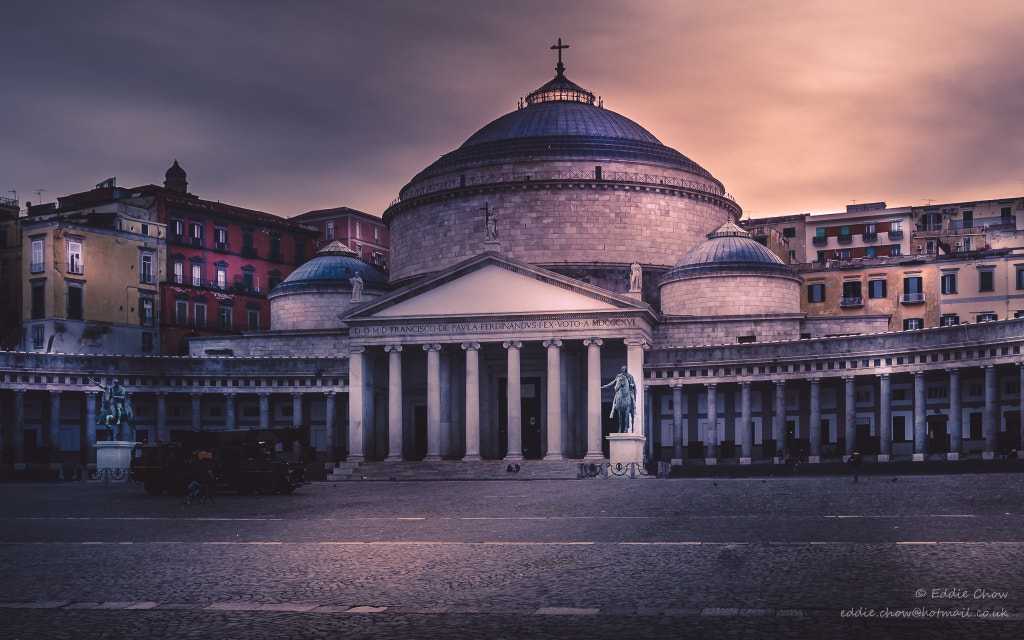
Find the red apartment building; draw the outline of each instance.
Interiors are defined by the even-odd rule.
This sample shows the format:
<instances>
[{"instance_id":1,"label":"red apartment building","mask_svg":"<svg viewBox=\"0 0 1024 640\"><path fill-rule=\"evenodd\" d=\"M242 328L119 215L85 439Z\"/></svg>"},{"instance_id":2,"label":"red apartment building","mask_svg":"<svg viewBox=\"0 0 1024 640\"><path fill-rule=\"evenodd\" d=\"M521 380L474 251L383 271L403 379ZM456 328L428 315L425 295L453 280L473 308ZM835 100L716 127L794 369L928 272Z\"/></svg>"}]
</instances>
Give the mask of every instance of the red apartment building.
<instances>
[{"instance_id":1,"label":"red apartment building","mask_svg":"<svg viewBox=\"0 0 1024 640\"><path fill-rule=\"evenodd\" d=\"M290 219L319 232L318 249L335 240L339 240L353 250L360 259L387 273L390 259L389 231L382 218L346 207L338 207L329 209L315 210L296 216Z\"/></svg>"}]
</instances>

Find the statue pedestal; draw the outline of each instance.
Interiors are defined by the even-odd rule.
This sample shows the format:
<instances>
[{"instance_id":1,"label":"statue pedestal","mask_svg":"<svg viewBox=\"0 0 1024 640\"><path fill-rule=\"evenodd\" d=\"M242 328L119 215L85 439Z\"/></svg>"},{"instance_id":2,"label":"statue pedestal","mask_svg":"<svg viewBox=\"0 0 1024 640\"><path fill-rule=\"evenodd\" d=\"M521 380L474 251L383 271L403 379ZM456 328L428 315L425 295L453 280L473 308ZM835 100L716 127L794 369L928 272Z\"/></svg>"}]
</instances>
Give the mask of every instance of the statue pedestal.
<instances>
[{"instance_id":1,"label":"statue pedestal","mask_svg":"<svg viewBox=\"0 0 1024 640\"><path fill-rule=\"evenodd\" d=\"M606 437L609 442L609 469L608 478L619 477L631 478L645 474L644 465L644 446L646 439L643 435L634 433L611 433Z\"/></svg>"},{"instance_id":2,"label":"statue pedestal","mask_svg":"<svg viewBox=\"0 0 1024 640\"><path fill-rule=\"evenodd\" d=\"M136 443L127 441L101 441L95 443L97 457L96 469L90 476L90 481L111 482L129 482L132 452Z\"/></svg>"}]
</instances>

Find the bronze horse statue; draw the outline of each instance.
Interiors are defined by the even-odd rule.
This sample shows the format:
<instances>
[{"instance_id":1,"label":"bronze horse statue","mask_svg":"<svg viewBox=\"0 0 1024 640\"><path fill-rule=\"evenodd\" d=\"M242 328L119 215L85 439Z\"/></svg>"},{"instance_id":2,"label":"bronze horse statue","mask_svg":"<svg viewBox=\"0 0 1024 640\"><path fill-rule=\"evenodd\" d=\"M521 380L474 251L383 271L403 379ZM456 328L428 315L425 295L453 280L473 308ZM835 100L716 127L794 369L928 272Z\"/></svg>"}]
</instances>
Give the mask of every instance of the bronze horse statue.
<instances>
[{"instance_id":1,"label":"bronze horse statue","mask_svg":"<svg viewBox=\"0 0 1024 640\"><path fill-rule=\"evenodd\" d=\"M619 433L625 433L632 432L634 428L636 388L634 379L628 372L626 366L622 366L618 375L610 382L601 388L614 387L615 393L609 418L613 417L618 414Z\"/></svg>"}]
</instances>

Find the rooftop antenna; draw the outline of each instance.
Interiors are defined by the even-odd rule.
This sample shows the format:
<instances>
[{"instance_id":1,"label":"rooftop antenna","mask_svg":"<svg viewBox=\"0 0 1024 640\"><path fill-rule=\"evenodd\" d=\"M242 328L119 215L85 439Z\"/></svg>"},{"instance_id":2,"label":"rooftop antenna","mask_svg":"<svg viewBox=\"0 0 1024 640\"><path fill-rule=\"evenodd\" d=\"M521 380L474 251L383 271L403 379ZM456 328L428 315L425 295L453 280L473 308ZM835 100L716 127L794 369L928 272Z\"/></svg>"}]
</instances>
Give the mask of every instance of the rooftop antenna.
<instances>
[{"instance_id":1,"label":"rooftop antenna","mask_svg":"<svg viewBox=\"0 0 1024 640\"><path fill-rule=\"evenodd\" d=\"M934 200L935 199L927 198L923 198L920 200L926 201L927 205L930 206L930 205Z\"/></svg>"},{"instance_id":2,"label":"rooftop antenna","mask_svg":"<svg viewBox=\"0 0 1024 640\"><path fill-rule=\"evenodd\" d=\"M41 194L47 190L41 188L37 188L35 191L37 194L39 202L41 203L42 199Z\"/></svg>"},{"instance_id":3,"label":"rooftop antenna","mask_svg":"<svg viewBox=\"0 0 1024 640\"><path fill-rule=\"evenodd\" d=\"M16 201L18 201L17 191L15 190L8 190L8 192L14 194L14 198L12 198Z\"/></svg>"}]
</instances>

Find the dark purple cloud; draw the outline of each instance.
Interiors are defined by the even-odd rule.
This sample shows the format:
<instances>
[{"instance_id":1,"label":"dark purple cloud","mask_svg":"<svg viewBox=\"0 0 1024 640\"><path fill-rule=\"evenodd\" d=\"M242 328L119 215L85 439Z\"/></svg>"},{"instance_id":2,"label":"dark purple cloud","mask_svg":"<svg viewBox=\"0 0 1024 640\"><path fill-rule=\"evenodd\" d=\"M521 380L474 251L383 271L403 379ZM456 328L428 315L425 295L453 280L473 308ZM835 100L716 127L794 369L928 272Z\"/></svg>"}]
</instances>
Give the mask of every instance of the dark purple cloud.
<instances>
[{"instance_id":1,"label":"dark purple cloud","mask_svg":"<svg viewBox=\"0 0 1024 640\"><path fill-rule=\"evenodd\" d=\"M518 98L551 78L555 59L548 46L561 36L572 46L564 55L569 77L604 97L605 106L635 120L662 140L711 170L748 210L760 215L840 209L852 199L917 205L925 197L946 201L1019 195L1024 188L1024 153L1020 144L1024 106L1024 40L1016 33L1024 15L1019 3L980 1L965 15L959 3L926 2L844 4L797 1L735 3L586 1L482 3L465 0L352 2L305 1L39 2L12 0L5 4L5 54L2 60L0 193L14 188L23 202L76 192L114 175L124 185L158 182L175 157L188 172L191 191L202 197L285 215L341 204L379 214L412 175L494 118L514 109Z\"/></svg>"}]
</instances>

